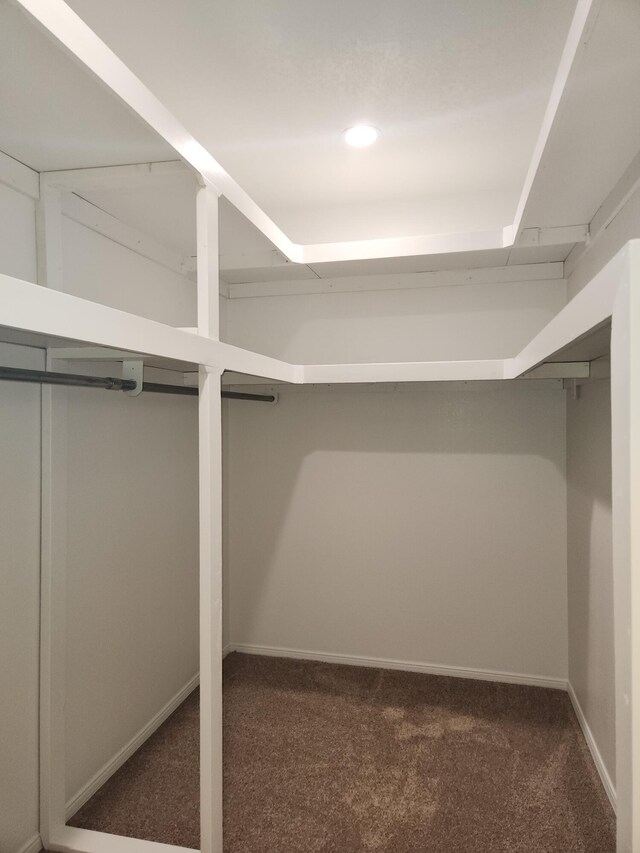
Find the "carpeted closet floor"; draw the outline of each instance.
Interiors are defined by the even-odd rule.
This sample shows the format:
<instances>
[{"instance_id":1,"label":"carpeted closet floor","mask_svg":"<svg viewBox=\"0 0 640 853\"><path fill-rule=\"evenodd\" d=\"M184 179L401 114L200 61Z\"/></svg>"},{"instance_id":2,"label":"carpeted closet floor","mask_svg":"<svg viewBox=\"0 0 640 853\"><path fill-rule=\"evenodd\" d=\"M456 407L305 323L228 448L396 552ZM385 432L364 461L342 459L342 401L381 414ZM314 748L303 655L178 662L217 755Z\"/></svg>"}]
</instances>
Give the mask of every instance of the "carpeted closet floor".
<instances>
[{"instance_id":1,"label":"carpeted closet floor","mask_svg":"<svg viewBox=\"0 0 640 853\"><path fill-rule=\"evenodd\" d=\"M233 654L225 660L224 806L225 853L474 853L615 853L615 821L566 694L559 691L400 672ZM72 825L196 848L199 844L198 775L198 698L195 692L124 767L71 820Z\"/></svg>"}]
</instances>

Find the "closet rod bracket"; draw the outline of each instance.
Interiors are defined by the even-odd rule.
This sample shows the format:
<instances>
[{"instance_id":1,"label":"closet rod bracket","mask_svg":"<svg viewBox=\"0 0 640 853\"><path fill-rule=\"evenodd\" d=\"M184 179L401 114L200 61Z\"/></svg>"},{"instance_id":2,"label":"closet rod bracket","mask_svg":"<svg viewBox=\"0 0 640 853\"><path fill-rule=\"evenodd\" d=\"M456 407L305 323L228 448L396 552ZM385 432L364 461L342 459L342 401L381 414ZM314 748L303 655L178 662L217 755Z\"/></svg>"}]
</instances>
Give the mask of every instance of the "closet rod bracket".
<instances>
[{"instance_id":1,"label":"closet rod bracket","mask_svg":"<svg viewBox=\"0 0 640 853\"><path fill-rule=\"evenodd\" d=\"M136 383L135 387L125 392L128 396L136 397L141 394L143 390L143 385L144 363L142 359L134 360L123 360L122 365L122 376L123 380L132 380Z\"/></svg>"}]
</instances>

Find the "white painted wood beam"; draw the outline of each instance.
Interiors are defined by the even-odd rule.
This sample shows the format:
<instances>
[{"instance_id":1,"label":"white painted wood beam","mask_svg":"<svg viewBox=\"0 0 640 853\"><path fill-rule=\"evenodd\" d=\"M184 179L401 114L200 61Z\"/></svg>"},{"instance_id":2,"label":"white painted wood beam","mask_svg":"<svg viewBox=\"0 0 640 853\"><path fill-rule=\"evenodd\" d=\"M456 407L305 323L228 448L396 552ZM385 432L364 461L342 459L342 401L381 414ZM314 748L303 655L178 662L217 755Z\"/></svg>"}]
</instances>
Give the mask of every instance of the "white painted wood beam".
<instances>
[{"instance_id":1,"label":"white painted wood beam","mask_svg":"<svg viewBox=\"0 0 640 853\"><path fill-rule=\"evenodd\" d=\"M66 511L67 504L66 489L66 404L64 399L55 395L52 386L42 386L41 514L40 671L40 749L40 778L39 791L40 821L39 830L45 849L56 849L54 839L58 831L64 827L66 814L66 776L65 772L66 754L65 698L66 694ZM52 368L51 360L47 357L47 369Z\"/></svg>"},{"instance_id":2,"label":"white painted wood beam","mask_svg":"<svg viewBox=\"0 0 640 853\"><path fill-rule=\"evenodd\" d=\"M55 394L51 385L42 389L41 448L41 526L40 549L41 576L40 613L39 756L39 833L45 847L51 848L53 835L65 824L66 789L66 748L65 706L66 688L66 631L66 463L67 455L66 400ZM57 288L56 297L63 288L63 270L61 220L61 191L51 187L39 175L39 198L36 204L37 286L34 292L43 296L54 295L46 288ZM51 368L51 360L47 356L46 367Z\"/></svg>"},{"instance_id":3,"label":"white painted wood beam","mask_svg":"<svg viewBox=\"0 0 640 853\"><path fill-rule=\"evenodd\" d=\"M74 192L127 189L139 189L152 185L157 185L172 179L177 175L193 176L194 188L198 181L199 176L188 164L181 160L175 160L118 166L112 166L44 172L42 173L49 185Z\"/></svg>"},{"instance_id":4,"label":"white painted wood beam","mask_svg":"<svg viewBox=\"0 0 640 853\"><path fill-rule=\"evenodd\" d=\"M223 814L222 809L222 521L221 368L200 367L199 376L199 484L200 544L200 593L199 597L200 639L200 792L201 847L202 853L222 853Z\"/></svg>"},{"instance_id":5,"label":"white painted wood beam","mask_svg":"<svg viewBox=\"0 0 640 853\"><path fill-rule=\"evenodd\" d=\"M199 518L200 564L199 609L200 639L200 816L202 853L223 853L222 768L222 467L221 376L225 364L221 361L215 366L199 366ZM196 200L197 230L197 309L198 335L205 338L219 340L218 199L218 195L212 186L198 188Z\"/></svg>"},{"instance_id":6,"label":"white painted wood beam","mask_svg":"<svg viewBox=\"0 0 640 853\"><path fill-rule=\"evenodd\" d=\"M72 192L67 192L62 199L62 212L64 216L120 245L181 275L186 274L183 256L161 244L148 235L125 223Z\"/></svg>"},{"instance_id":7,"label":"white painted wood beam","mask_svg":"<svg viewBox=\"0 0 640 853\"><path fill-rule=\"evenodd\" d=\"M562 262L546 263L483 268L411 273L364 275L308 280L297 280L274 282L259 282L228 284L229 299L325 293L350 292L431 288L480 284L506 284L527 281L542 281L557 280L559 284L564 284L564 270Z\"/></svg>"},{"instance_id":8,"label":"white painted wood beam","mask_svg":"<svg viewBox=\"0 0 640 853\"><path fill-rule=\"evenodd\" d=\"M196 198L197 246L197 301L198 335L219 340L219 239L218 232L219 224L218 195L212 186L205 186L198 189Z\"/></svg>"},{"instance_id":9,"label":"white painted wood beam","mask_svg":"<svg viewBox=\"0 0 640 853\"><path fill-rule=\"evenodd\" d=\"M16 160L0 151L0 183L14 190L35 200L39 199L39 173L33 170Z\"/></svg>"},{"instance_id":10,"label":"white painted wood beam","mask_svg":"<svg viewBox=\"0 0 640 853\"><path fill-rule=\"evenodd\" d=\"M597 18L602 0L578 0L556 74L541 126L518 203L513 224L510 227L507 239L510 243L514 243L519 235L527 204L535 179L541 165L545 150L555 123L561 110L563 97L567 89L572 71L581 54L580 48L588 42L589 34Z\"/></svg>"},{"instance_id":11,"label":"white painted wood beam","mask_svg":"<svg viewBox=\"0 0 640 853\"><path fill-rule=\"evenodd\" d=\"M617 853L636 853L640 848L640 680L638 676L640 664L640 241L632 241L623 251L628 263L620 281L621 285L614 307L611 344L612 460L613 558L615 627L617 846Z\"/></svg>"}]
</instances>

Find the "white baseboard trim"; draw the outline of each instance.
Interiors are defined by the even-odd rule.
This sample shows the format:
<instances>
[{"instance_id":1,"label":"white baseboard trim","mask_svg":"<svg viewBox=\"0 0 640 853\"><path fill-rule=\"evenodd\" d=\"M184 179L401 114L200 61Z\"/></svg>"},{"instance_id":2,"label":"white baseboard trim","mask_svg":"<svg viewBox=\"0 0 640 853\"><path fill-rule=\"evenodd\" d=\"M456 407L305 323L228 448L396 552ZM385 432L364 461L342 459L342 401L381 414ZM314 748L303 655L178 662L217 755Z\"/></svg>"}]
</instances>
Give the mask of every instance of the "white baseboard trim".
<instances>
[{"instance_id":1,"label":"white baseboard trim","mask_svg":"<svg viewBox=\"0 0 640 853\"><path fill-rule=\"evenodd\" d=\"M66 803L66 816L67 820L77 812L96 792L143 744L177 708L199 684L199 674L196 674L178 691L154 717L110 760Z\"/></svg>"},{"instance_id":2,"label":"white baseboard trim","mask_svg":"<svg viewBox=\"0 0 640 853\"><path fill-rule=\"evenodd\" d=\"M598 748L597 744L588 724L584 713L574 690L570 682L568 682L567 689L573 708L603 785L612 807L615 813L617 800L615 787L610 777Z\"/></svg>"},{"instance_id":3,"label":"white baseboard trim","mask_svg":"<svg viewBox=\"0 0 640 853\"><path fill-rule=\"evenodd\" d=\"M227 648L231 651L249 654L307 660L313 660L355 666L408 671L442 676L518 684L556 689L567 691L567 679L545 677L527 674L460 667L373 657L361 657L287 648L272 647L249 644L230 644Z\"/></svg>"},{"instance_id":4,"label":"white baseboard trim","mask_svg":"<svg viewBox=\"0 0 640 853\"><path fill-rule=\"evenodd\" d=\"M235 647L231 644L229 643L223 647L222 654L222 659L224 660L228 654L235 650Z\"/></svg>"},{"instance_id":5,"label":"white baseboard trim","mask_svg":"<svg viewBox=\"0 0 640 853\"><path fill-rule=\"evenodd\" d=\"M31 838L21 847L15 853L39 853L43 848L42 840L39 834L36 834Z\"/></svg>"}]
</instances>

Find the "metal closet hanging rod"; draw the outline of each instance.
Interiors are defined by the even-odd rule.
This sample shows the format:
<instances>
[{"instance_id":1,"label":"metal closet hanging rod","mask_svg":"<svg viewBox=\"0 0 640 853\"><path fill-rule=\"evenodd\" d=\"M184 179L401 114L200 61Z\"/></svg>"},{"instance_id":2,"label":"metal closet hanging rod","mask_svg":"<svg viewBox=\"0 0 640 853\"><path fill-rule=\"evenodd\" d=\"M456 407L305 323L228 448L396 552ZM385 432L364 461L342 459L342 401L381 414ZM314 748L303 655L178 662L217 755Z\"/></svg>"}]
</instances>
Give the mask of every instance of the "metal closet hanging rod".
<instances>
[{"instance_id":1,"label":"metal closet hanging rod","mask_svg":"<svg viewBox=\"0 0 640 853\"><path fill-rule=\"evenodd\" d=\"M99 388L104 390L131 391L136 389L137 385L136 380L113 377L101 377L17 368L0 367L0 380L67 386ZM159 393L188 396L198 396L198 387L143 382L142 392ZM276 396L229 391L221 391L221 397L228 399L246 400L272 403L276 401Z\"/></svg>"}]
</instances>

